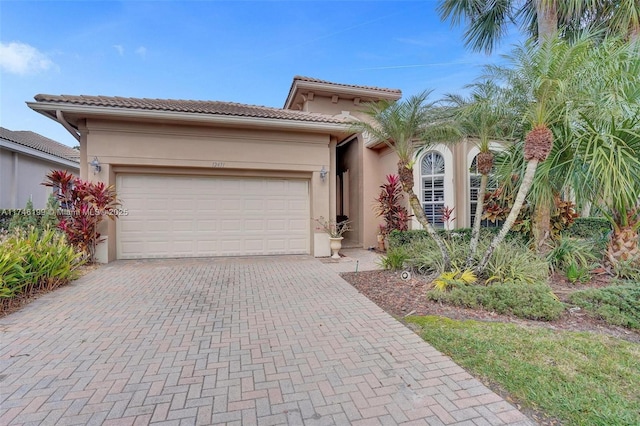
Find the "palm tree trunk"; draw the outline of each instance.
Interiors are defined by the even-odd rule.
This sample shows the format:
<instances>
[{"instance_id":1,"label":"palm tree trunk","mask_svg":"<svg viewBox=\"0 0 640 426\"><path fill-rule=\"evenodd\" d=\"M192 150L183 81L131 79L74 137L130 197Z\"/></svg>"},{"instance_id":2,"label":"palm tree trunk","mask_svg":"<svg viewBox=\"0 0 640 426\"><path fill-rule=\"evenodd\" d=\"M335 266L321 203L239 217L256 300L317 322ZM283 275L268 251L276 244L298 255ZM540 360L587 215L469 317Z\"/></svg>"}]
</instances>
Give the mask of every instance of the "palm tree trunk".
<instances>
[{"instance_id":1,"label":"palm tree trunk","mask_svg":"<svg viewBox=\"0 0 640 426\"><path fill-rule=\"evenodd\" d=\"M413 178L413 169L407 162L400 160L398 163L398 172L404 192L408 195L409 203L414 215L418 221L434 240L441 252L443 260L444 272L451 270L451 259L447 248L443 240L427 219L422 206L417 196L413 190L414 179Z\"/></svg>"},{"instance_id":2,"label":"palm tree trunk","mask_svg":"<svg viewBox=\"0 0 640 426\"><path fill-rule=\"evenodd\" d=\"M529 190L532 185L539 160L533 159L528 161L524 176L513 205L508 216L505 221L498 235L496 235L487 249L482 260L476 269L477 274L479 275L483 273L486 266L497 246L501 244L507 234L515 222L519 214Z\"/></svg>"},{"instance_id":3,"label":"palm tree trunk","mask_svg":"<svg viewBox=\"0 0 640 426\"><path fill-rule=\"evenodd\" d=\"M546 38L550 37L556 33L558 29L558 16L556 0L536 0L537 25L538 27L538 41L542 42Z\"/></svg>"},{"instance_id":4,"label":"palm tree trunk","mask_svg":"<svg viewBox=\"0 0 640 426\"><path fill-rule=\"evenodd\" d=\"M427 219L421 204L415 193L411 190L408 194L411 207L415 216L418 221L428 233L433 238L441 252L443 260L443 266L444 272L450 271L451 267L451 259L446 245L443 240Z\"/></svg>"},{"instance_id":5,"label":"palm tree trunk","mask_svg":"<svg viewBox=\"0 0 640 426\"><path fill-rule=\"evenodd\" d=\"M485 194L488 181L488 175L482 173L475 212L475 217L472 232L470 246L470 251L466 261L466 268L469 268L472 262L477 250L480 235L480 231L484 204Z\"/></svg>"},{"instance_id":6,"label":"palm tree trunk","mask_svg":"<svg viewBox=\"0 0 640 426\"><path fill-rule=\"evenodd\" d=\"M543 246L551 236L551 208L549 204L543 201L536 205L533 217L533 223L532 227L535 246L536 251L539 253L543 251Z\"/></svg>"},{"instance_id":7,"label":"palm tree trunk","mask_svg":"<svg viewBox=\"0 0 640 426\"><path fill-rule=\"evenodd\" d=\"M638 231L631 226L622 227L618 226L614 226L614 230L611 235L606 252L606 258L613 267L621 261L633 261L638 262L638 266L640 266L640 250L638 242Z\"/></svg>"}]
</instances>

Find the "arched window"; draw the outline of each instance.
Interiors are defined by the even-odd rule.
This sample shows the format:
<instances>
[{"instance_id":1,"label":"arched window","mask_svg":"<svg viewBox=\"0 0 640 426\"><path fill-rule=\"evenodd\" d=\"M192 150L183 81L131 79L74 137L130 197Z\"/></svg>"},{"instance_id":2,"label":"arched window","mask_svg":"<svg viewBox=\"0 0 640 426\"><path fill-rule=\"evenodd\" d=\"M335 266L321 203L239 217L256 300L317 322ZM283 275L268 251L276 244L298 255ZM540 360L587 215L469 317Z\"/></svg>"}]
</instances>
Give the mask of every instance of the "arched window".
<instances>
[{"instance_id":1,"label":"arched window","mask_svg":"<svg viewBox=\"0 0 640 426\"><path fill-rule=\"evenodd\" d=\"M427 152L422 159L420 168L421 174L421 191L422 195L421 200L426 217L433 226L440 227L444 227L442 212L445 205L444 183L445 171L445 161L442 155L437 152Z\"/></svg>"},{"instance_id":2,"label":"arched window","mask_svg":"<svg viewBox=\"0 0 640 426\"><path fill-rule=\"evenodd\" d=\"M469 173L469 183L470 195L469 204L470 226L473 227L475 220L475 214L477 206L481 179L482 175L478 172L477 165L477 155L473 158ZM492 174L489 174L486 191L488 192L497 189L497 184L496 180ZM497 221L493 222L486 219L481 221L481 226L486 227L498 227L502 225L502 221Z\"/></svg>"}]
</instances>

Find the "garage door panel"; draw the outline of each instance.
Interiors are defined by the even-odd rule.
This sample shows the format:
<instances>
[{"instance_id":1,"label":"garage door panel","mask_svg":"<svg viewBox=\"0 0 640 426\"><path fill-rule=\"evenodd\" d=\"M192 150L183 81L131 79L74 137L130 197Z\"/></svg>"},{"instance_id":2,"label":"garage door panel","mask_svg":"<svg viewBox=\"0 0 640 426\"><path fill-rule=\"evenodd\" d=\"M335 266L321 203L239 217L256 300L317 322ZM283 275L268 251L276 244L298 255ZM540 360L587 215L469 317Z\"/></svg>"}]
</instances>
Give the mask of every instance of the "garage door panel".
<instances>
[{"instance_id":1,"label":"garage door panel","mask_svg":"<svg viewBox=\"0 0 640 426\"><path fill-rule=\"evenodd\" d=\"M130 214L120 217L117 223L117 244L118 258L178 257L283 254L306 254L310 252L309 196L308 181L302 180L212 177L145 175L118 175L116 183L119 197Z\"/></svg>"}]
</instances>

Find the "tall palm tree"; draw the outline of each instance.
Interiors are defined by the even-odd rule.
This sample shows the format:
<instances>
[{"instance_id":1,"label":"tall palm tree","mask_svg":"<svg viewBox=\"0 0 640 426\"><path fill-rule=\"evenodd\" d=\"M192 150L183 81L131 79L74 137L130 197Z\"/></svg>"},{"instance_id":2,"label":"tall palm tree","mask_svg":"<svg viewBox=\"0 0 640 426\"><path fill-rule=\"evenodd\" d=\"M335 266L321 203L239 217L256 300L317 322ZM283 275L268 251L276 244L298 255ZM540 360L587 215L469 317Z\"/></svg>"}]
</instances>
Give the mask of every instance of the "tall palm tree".
<instances>
[{"instance_id":1,"label":"tall palm tree","mask_svg":"<svg viewBox=\"0 0 640 426\"><path fill-rule=\"evenodd\" d=\"M506 67L488 67L488 73L503 81L513 93L519 93L527 99L523 110L530 129L524 137L524 157L526 168L511 210L503 225L502 229L492 241L477 268L477 273L482 273L494 251L504 238L513 225L521 209L534 178L538 164L546 160L553 147L554 137L553 129L556 124L566 122L566 117L570 110L569 103L575 93L576 77L585 63L587 53L593 44L586 36L571 45L559 39L547 39L539 44L528 42L518 47L506 58L511 64Z\"/></svg>"},{"instance_id":2,"label":"tall palm tree","mask_svg":"<svg viewBox=\"0 0 640 426\"><path fill-rule=\"evenodd\" d=\"M453 109L453 120L460 132L465 138L474 142L479 151L477 158L477 168L481 176L470 245L470 251L466 263L469 268L477 251L483 211L484 199L490 174L494 164L494 155L490 148L490 140L503 140L509 136L512 123L503 90L490 80L485 80L465 87L472 90L468 97L452 94L445 95L444 104Z\"/></svg>"},{"instance_id":3,"label":"tall palm tree","mask_svg":"<svg viewBox=\"0 0 640 426\"><path fill-rule=\"evenodd\" d=\"M531 39L538 40L554 36L558 31L568 39L587 27L600 28L606 33L637 39L640 34L640 11L636 0L529 0L525 1L509 0L440 0L437 9L442 20L450 20L453 25L457 25L466 20L467 28L464 34L465 45L475 51L484 51L490 54L505 36L510 25L519 23L521 28Z\"/></svg>"},{"instance_id":4,"label":"tall palm tree","mask_svg":"<svg viewBox=\"0 0 640 426\"><path fill-rule=\"evenodd\" d=\"M446 245L429 221L418 198L413 189L414 185L413 169L415 156L418 149L425 146L425 141L421 138L434 119L435 103L426 101L432 91L425 91L402 101L392 101L384 100L366 104L363 110L370 121L352 121L352 128L356 131L362 132L369 137L387 144L398 156L397 168L403 190L408 196L410 206L417 220L435 241L441 251L444 269L449 271L451 263L450 256Z\"/></svg>"},{"instance_id":5,"label":"tall palm tree","mask_svg":"<svg viewBox=\"0 0 640 426\"><path fill-rule=\"evenodd\" d=\"M615 34L632 40L640 38L640 10L637 0L529 0L525 1L507 0L440 0L438 8L441 18L450 20L453 25L459 25L464 19L467 28L464 35L465 45L476 51L492 52L507 32L509 26L519 22L523 31L533 40L543 41L554 37L558 34L571 41L581 38L580 34L587 28L598 29L601 36ZM552 193L551 188L543 185L537 185L533 219L533 229L537 247L541 248L550 234L551 211L556 194Z\"/></svg>"}]
</instances>

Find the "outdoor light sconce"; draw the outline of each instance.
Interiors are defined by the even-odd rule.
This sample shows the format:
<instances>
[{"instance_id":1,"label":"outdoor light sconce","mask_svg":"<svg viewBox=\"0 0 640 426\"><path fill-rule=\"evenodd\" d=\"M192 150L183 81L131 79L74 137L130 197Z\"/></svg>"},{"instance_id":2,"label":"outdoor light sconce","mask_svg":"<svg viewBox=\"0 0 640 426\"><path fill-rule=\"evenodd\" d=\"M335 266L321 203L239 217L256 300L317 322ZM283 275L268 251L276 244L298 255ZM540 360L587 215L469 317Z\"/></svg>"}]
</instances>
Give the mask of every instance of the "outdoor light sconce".
<instances>
[{"instance_id":1,"label":"outdoor light sconce","mask_svg":"<svg viewBox=\"0 0 640 426\"><path fill-rule=\"evenodd\" d=\"M93 157L95 158L88 164L93 168L94 172L94 174L99 173L101 170L101 165L97 157Z\"/></svg>"},{"instance_id":2,"label":"outdoor light sconce","mask_svg":"<svg viewBox=\"0 0 640 426\"><path fill-rule=\"evenodd\" d=\"M320 169L320 177L323 183L324 181L325 183L328 172L323 164L321 171Z\"/></svg>"}]
</instances>

